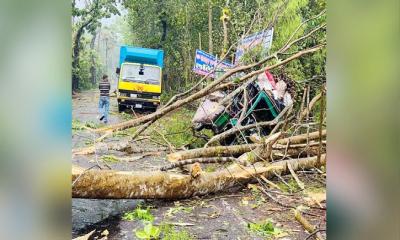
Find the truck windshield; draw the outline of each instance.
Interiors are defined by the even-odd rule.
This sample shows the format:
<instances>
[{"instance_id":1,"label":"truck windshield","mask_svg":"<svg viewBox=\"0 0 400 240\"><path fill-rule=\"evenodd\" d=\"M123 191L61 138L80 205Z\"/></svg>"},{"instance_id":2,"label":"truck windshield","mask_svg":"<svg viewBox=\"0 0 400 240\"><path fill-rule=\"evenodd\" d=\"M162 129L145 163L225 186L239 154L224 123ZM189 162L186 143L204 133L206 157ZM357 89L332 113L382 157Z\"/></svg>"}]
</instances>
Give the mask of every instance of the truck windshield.
<instances>
[{"instance_id":1,"label":"truck windshield","mask_svg":"<svg viewBox=\"0 0 400 240\"><path fill-rule=\"evenodd\" d=\"M135 82L142 83L158 85L160 84L160 76L161 72L159 67L154 66L145 66L129 64L125 64L122 68L121 75L123 81Z\"/></svg>"}]
</instances>

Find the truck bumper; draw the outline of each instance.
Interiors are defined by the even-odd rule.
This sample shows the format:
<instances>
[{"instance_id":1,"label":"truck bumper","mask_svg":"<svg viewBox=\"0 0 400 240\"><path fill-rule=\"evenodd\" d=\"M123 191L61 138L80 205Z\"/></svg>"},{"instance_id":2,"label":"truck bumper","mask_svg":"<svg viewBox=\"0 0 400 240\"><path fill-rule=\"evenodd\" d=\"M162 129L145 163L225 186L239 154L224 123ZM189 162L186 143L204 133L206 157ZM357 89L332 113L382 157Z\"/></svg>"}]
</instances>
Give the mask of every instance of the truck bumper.
<instances>
[{"instance_id":1,"label":"truck bumper","mask_svg":"<svg viewBox=\"0 0 400 240\"><path fill-rule=\"evenodd\" d=\"M117 100L119 105L125 106L126 108L130 108L147 110L151 109L152 110L156 109L160 104L159 100L148 99L132 98L118 98Z\"/></svg>"}]
</instances>

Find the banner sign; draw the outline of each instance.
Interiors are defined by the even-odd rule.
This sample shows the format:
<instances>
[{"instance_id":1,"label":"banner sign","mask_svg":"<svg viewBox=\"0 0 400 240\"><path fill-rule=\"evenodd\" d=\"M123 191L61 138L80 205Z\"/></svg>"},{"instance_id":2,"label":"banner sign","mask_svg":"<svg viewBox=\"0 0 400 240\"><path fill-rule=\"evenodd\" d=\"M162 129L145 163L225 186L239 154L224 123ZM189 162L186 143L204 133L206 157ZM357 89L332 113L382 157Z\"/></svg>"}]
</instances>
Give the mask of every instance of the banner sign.
<instances>
[{"instance_id":1,"label":"banner sign","mask_svg":"<svg viewBox=\"0 0 400 240\"><path fill-rule=\"evenodd\" d=\"M198 74L202 75L206 75L210 74L209 77L214 78L216 77L215 72L221 72L222 71L224 71L224 69L231 68L233 67L233 65L229 63L224 61L218 64L218 59L214 56L201 50L196 49L195 60L195 64L193 68L193 71ZM210 73L212 72L214 70L215 69L214 73Z\"/></svg>"},{"instance_id":2,"label":"banner sign","mask_svg":"<svg viewBox=\"0 0 400 240\"><path fill-rule=\"evenodd\" d=\"M273 28L269 29L267 29L263 31L256 33L253 34L243 39L239 42L235 56L235 63L239 62L244 53L257 46L261 44L262 44L264 51L265 52L269 52L267 51L271 48L273 36Z\"/></svg>"}]
</instances>

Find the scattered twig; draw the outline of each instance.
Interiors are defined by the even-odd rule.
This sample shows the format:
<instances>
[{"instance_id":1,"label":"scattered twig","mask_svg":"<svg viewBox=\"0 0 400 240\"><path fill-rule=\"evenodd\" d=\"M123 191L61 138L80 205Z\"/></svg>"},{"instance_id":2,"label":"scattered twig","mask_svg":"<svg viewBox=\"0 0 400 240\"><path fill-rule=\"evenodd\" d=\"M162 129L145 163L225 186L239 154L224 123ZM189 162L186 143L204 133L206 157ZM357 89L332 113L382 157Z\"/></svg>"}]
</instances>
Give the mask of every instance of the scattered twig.
<instances>
[{"instance_id":1,"label":"scattered twig","mask_svg":"<svg viewBox=\"0 0 400 240\"><path fill-rule=\"evenodd\" d=\"M161 136L164 141L165 142L166 142L171 152L175 152L175 148L166 138L161 132L154 128L153 131L157 133L157 134Z\"/></svg>"},{"instance_id":2,"label":"scattered twig","mask_svg":"<svg viewBox=\"0 0 400 240\"><path fill-rule=\"evenodd\" d=\"M310 233L312 233L317 230L316 229L306 218L304 218L298 209L295 209L294 211L295 219ZM319 232L317 232L316 234L315 232L316 238L318 240L323 240L323 238Z\"/></svg>"},{"instance_id":3,"label":"scattered twig","mask_svg":"<svg viewBox=\"0 0 400 240\"><path fill-rule=\"evenodd\" d=\"M326 229L318 229L308 235L304 240L308 240L309 239L318 233L322 231L326 231Z\"/></svg>"},{"instance_id":4,"label":"scattered twig","mask_svg":"<svg viewBox=\"0 0 400 240\"><path fill-rule=\"evenodd\" d=\"M294 171L290 163L288 162L287 166L291 174L300 188L303 190L304 190L304 183L300 181L300 180L297 175Z\"/></svg>"}]
</instances>

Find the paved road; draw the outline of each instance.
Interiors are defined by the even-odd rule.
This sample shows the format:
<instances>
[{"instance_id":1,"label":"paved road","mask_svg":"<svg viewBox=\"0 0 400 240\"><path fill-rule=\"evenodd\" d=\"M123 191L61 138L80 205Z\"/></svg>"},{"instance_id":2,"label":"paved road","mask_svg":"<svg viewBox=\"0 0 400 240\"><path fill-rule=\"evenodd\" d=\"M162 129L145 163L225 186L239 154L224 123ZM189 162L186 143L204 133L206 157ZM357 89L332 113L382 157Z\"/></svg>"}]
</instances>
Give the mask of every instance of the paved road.
<instances>
[{"instance_id":1,"label":"paved road","mask_svg":"<svg viewBox=\"0 0 400 240\"><path fill-rule=\"evenodd\" d=\"M236 189L233 194L225 193L180 201L154 201L148 200L144 203L153 207L151 211L155 218L155 224L166 223L186 223L193 224L193 226L177 227L178 230L183 228L200 239L266 239L248 231L247 223L272 219L277 227L283 230L289 235L280 239L304 239L307 235L300 224L295 221L291 209L282 207L261 194L255 194L244 185L242 190ZM110 232L108 240L135 239L134 229L144 228L140 221L125 221L120 218L123 213L135 209L139 200L106 200L72 199L72 212L73 238L96 229L95 236L101 238L100 233L106 229ZM88 91L80 94L73 99L73 118L82 122L96 122L98 95L97 91ZM147 157L131 162L108 163L113 169L129 171L134 170L153 170L165 164L165 152L160 155ZM74 131L72 141L74 148L92 145L94 136L87 131ZM95 154L85 156L73 156L72 163L86 168L95 164ZM111 107L110 123L124 122L124 116L118 113L116 99L111 98ZM307 216L311 223L325 229L324 211L312 209L309 211L322 216L318 217ZM292 202L301 198L302 191L292 196L278 195L274 196L281 202L297 206L303 204ZM103 152L99 151L96 157L102 165L101 156L105 154L120 157L136 156L141 154L128 154L124 152L112 151ZM135 147L146 148L158 147L150 142L143 141L136 143ZM126 140L130 137L117 136L108 138L104 142L120 142ZM189 209L187 212L179 210L179 206ZM306 184L308 179L299 175Z\"/></svg>"},{"instance_id":2,"label":"paved road","mask_svg":"<svg viewBox=\"0 0 400 240\"><path fill-rule=\"evenodd\" d=\"M137 200L101 200L79 199L73 199L72 204L72 215L73 235L76 236L94 224L98 224L122 213L135 208L138 202ZM72 113L73 119L82 123L82 124L90 122L96 124L101 124L97 118L98 114L98 104L99 94L97 90L92 90L80 93L75 96L72 101ZM127 171L136 170L143 170L158 169L161 165L166 164L162 154L159 155L146 157L134 162L128 162L106 163L114 169ZM72 163L83 167L89 167L96 164L95 158L102 164L101 155L112 155L123 158L136 156L141 154L128 154L124 152L114 151L103 152L99 150L96 155L87 155L73 156ZM96 136L87 131L83 130L81 131L73 131L72 138L72 144L73 148L80 148L92 145ZM128 114L122 114L118 113L117 103L116 98L110 97L110 107L109 124L114 124L124 121ZM129 136L108 137L104 143L123 141L128 141ZM158 148L153 143L144 141L136 144L135 147L140 148Z\"/></svg>"}]
</instances>

